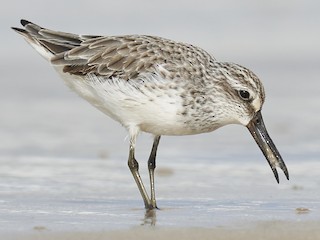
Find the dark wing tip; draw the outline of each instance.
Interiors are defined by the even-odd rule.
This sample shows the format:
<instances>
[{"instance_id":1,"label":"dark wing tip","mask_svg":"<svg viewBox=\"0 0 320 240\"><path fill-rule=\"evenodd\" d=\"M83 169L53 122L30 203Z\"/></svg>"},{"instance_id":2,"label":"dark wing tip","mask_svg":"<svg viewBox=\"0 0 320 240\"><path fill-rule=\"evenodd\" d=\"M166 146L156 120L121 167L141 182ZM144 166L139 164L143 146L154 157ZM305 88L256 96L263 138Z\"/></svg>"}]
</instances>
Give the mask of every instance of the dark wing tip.
<instances>
[{"instance_id":1,"label":"dark wing tip","mask_svg":"<svg viewBox=\"0 0 320 240\"><path fill-rule=\"evenodd\" d=\"M23 35L24 36L28 35L27 34L27 31L24 29L13 27L10 28L12 29L19 34Z\"/></svg>"},{"instance_id":2,"label":"dark wing tip","mask_svg":"<svg viewBox=\"0 0 320 240\"><path fill-rule=\"evenodd\" d=\"M13 30L18 32L21 33L27 32L23 29L15 27L11 27L12 30L13 28Z\"/></svg>"},{"instance_id":3,"label":"dark wing tip","mask_svg":"<svg viewBox=\"0 0 320 240\"><path fill-rule=\"evenodd\" d=\"M23 26L26 26L27 24L31 24L33 23L29 21L24 19L21 19L20 22Z\"/></svg>"},{"instance_id":4,"label":"dark wing tip","mask_svg":"<svg viewBox=\"0 0 320 240\"><path fill-rule=\"evenodd\" d=\"M27 33L28 32L24 29L15 27L11 27L13 30L21 34ZM32 24L30 21L23 19L20 20L21 25L25 27L26 25L31 24Z\"/></svg>"}]
</instances>

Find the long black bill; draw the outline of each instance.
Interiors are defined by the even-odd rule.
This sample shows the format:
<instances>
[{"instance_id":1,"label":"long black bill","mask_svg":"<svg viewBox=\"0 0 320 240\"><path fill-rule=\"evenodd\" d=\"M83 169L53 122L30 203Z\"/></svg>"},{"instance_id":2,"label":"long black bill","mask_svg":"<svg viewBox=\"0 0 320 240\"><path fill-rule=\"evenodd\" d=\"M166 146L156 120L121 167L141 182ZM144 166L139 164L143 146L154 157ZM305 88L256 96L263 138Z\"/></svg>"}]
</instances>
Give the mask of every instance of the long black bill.
<instances>
[{"instance_id":1,"label":"long black bill","mask_svg":"<svg viewBox=\"0 0 320 240\"><path fill-rule=\"evenodd\" d=\"M261 113L261 111L258 111L253 118L249 123L247 126L251 134L262 151L268 162L271 168L278 183L279 183L279 178L278 173L276 169L276 167L280 167L283 171L287 179L289 180L289 174L286 166L281 156L269 135L264 124L263 119Z\"/></svg>"}]
</instances>

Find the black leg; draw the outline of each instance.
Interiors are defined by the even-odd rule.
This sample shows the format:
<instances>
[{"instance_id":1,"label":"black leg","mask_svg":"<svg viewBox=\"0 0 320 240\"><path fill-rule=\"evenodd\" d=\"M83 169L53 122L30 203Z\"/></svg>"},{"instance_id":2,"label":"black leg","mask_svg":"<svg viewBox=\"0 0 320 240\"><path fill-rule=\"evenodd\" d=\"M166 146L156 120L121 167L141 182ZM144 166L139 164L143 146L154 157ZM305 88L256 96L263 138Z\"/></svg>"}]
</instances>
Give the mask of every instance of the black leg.
<instances>
[{"instance_id":1,"label":"black leg","mask_svg":"<svg viewBox=\"0 0 320 240\"><path fill-rule=\"evenodd\" d=\"M150 209L150 206L152 206L150 199L148 196L144 186L138 170L139 170L139 165L135 158L134 153L135 149L134 146L134 142L130 141L130 148L129 152L128 165L136 183L138 187L144 202L145 206L146 209Z\"/></svg>"},{"instance_id":2,"label":"black leg","mask_svg":"<svg viewBox=\"0 0 320 240\"><path fill-rule=\"evenodd\" d=\"M149 175L150 179L151 195L151 204L152 208L157 208L156 200L155 195L154 175L154 171L156 167L156 155L158 146L160 139L161 136L155 136L151 152L149 157L148 164Z\"/></svg>"}]
</instances>

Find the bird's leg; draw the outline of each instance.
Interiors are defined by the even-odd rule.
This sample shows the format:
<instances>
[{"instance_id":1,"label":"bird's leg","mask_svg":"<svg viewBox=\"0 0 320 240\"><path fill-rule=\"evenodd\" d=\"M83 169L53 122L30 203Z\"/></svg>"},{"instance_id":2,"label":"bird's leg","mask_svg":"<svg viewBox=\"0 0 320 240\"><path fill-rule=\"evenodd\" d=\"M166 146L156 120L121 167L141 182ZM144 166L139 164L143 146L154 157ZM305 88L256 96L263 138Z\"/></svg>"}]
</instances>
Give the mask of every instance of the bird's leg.
<instances>
[{"instance_id":1,"label":"bird's leg","mask_svg":"<svg viewBox=\"0 0 320 240\"><path fill-rule=\"evenodd\" d=\"M149 175L150 179L151 195L151 204L152 208L157 208L155 194L154 175L154 171L156 167L156 154L158 146L160 139L161 136L155 136L151 152L149 157L148 164Z\"/></svg>"},{"instance_id":2,"label":"bird's leg","mask_svg":"<svg viewBox=\"0 0 320 240\"><path fill-rule=\"evenodd\" d=\"M146 191L139 173L139 165L135 158L134 153L135 153L135 149L134 145L135 141L130 141L130 148L129 152L128 165L141 194L142 197L145 205L145 208L148 209L152 208L151 202Z\"/></svg>"}]
</instances>

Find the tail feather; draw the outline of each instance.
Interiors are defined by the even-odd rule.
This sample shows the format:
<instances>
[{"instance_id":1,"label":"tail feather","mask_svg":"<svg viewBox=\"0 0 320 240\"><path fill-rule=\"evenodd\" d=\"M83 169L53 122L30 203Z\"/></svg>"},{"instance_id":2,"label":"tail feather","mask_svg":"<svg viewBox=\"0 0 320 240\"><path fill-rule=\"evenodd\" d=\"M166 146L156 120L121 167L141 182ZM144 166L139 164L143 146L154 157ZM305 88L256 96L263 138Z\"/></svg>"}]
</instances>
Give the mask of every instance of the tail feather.
<instances>
[{"instance_id":1,"label":"tail feather","mask_svg":"<svg viewBox=\"0 0 320 240\"><path fill-rule=\"evenodd\" d=\"M22 26L24 26L24 29L20 28L12 27L12 29L23 36L31 46L35 48L43 57L49 60L54 56L61 53L68 51L75 47L80 46L83 40L80 35L73 34L55 31L43 28L29 21L22 19L21 22Z\"/></svg>"}]
</instances>

